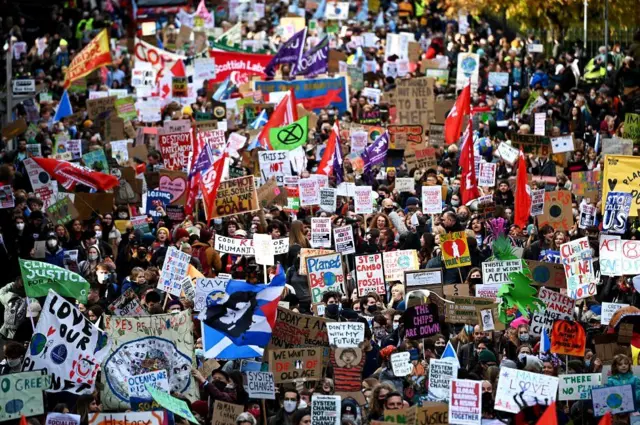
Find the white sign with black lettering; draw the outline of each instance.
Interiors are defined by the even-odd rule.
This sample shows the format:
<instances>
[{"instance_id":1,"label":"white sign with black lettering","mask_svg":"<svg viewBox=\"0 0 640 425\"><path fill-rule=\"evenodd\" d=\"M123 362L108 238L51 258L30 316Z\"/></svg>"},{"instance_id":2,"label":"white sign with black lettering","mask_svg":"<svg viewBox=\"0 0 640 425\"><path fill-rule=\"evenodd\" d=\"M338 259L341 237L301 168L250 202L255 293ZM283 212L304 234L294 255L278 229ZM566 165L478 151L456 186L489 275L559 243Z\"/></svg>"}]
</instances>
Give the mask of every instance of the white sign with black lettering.
<instances>
[{"instance_id":1,"label":"white sign with black lettering","mask_svg":"<svg viewBox=\"0 0 640 425\"><path fill-rule=\"evenodd\" d=\"M458 366L447 359L443 360L431 359L429 363L429 385L428 390L429 394L435 397L439 400L448 400L449 396L449 390L452 379L457 378L458 370Z\"/></svg>"},{"instance_id":2,"label":"white sign with black lettering","mask_svg":"<svg viewBox=\"0 0 640 425\"><path fill-rule=\"evenodd\" d=\"M35 93L36 89L35 79L19 79L13 81L13 94L26 94Z\"/></svg>"},{"instance_id":3,"label":"white sign with black lettering","mask_svg":"<svg viewBox=\"0 0 640 425\"><path fill-rule=\"evenodd\" d=\"M413 370L413 366L410 360L410 352L401 352L397 353L391 354L391 358L392 370L395 376L399 377L403 377L409 375Z\"/></svg>"},{"instance_id":4,"label":"white sign with black lettering","mask_svg":"<svg viewBox=\"0 0 640 425\"><path fill-rule=\"evenodd\" d=\"M320 201L319 205L322 210L332 213L336 212L337 204L337 192L335 188L323 188L319 190L320 194Z\"/></svg>"},{"instance_id":5,"label":"white sign with black lettering","mask_svg":"<svg viewBox=\"0 0 640 425\"><path fill-rule=\"evenodd\" d=\"M482 262L482 276L484 284L501 284L510 282L509 278L509 274L515 272L522 272L522 260L505 260L499 261Z\"/></svg>"},{"instance_id":6,"label":"white sign with black lettering","mask_svg":"<svg viewBox=\"0 0 640 425\"><path fill-rule=\"evenodd\" d=\"M334 241L335 247L335 251L340 253L344 255L351 254L356 252L355 248L355 244L354 240L352 227L347 225L342 227L334 228L333 231Z\"/></svg>"},{"instance_id":7,"label":"white sign with black lettering","mask_svg":"<svg viewBox=\"0 0 640 425\"><path fill-rule=\"evenodd\" d=\"M247 380L246 390L250 398L259 399L264 399L275 400L275 384L273 374L270 372L257 372L247 371L245 373Z\"/></svg>"},{"instance_id":8,"label":"white sign with black lettering","mask_svg":"<svg viewBox=\"0 0 640 425\"><path fill-rule=\"evenodd\" d=\"M358 347L360 343L364 341L364 332L365 330L364 323L356 322L332 322L327 324L327 331L330 345L335 346L339 348Z\"/></svg>"}]
</instances>

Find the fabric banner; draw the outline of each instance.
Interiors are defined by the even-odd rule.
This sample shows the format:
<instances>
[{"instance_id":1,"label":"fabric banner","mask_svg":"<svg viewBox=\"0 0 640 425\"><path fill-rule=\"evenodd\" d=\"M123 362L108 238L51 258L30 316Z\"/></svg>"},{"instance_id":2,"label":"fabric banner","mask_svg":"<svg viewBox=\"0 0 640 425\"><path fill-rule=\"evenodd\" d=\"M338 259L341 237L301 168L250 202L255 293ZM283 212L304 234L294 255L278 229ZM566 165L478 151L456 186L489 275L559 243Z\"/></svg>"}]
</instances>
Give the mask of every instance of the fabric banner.
<instances>
[{"instance_id":1,"label":"fabric banner","mask_svg":"<svg viewBox=\"0 0 640 425\"><path fill-rule=\"evenodd\" d=\"M299 75L303 75L308 77L312 77L327 72L328 68L328 63L329 41L327 36L323 40L314 47L305 52L300 60L292 67L291 76Z\"/></svg>"},{"instance_id":2,"label":"fabric banner","mask_svg":"<svg viewBox=\"0 0 640 425\"><path fill-rule=\"evenodd\" d=\"M63 86L66 90L72 82L89 74L97 68L111 64L112 62L109 44L109 35L105 28L95 37L89 43L89 44L76 55L68 67L65 76L65 80Z\"/></svg>"},{"instance_id":3,"label":"fabric banner","mask_svg":"<svg viewBox=\"0 0 640 425\"><path fill-rule=\"evenodd\" d=\"M77 183L85 185L97 190L106 191L119 185L118 178L114 176L95 171L77 164L50 158L32 158L42 169L57 180L62 185L69 190L73 190Z\"/></svg>"},{"instance_id":4,"label":"fabric banner","mask_svg":"<svg viewBox=\"0 0 640 425\"><path fill-rule=\"evenodd\" d=\"M340 114L346 112L348 105L348 92L346 78L345 76L334 78L324 78L308 80L280 81L254 81L254 89L261 92L266 95L273 92L293 90L295 94L296 104L302 105L306 110L312 110L317 113L322 109L329 107L337 107Z\"/></svg>"},{"instance_id":5,"label":"fabric banner","mask_svg":"<svg viewBox=\"0 0 640 425\"><path fill-rule=\"evenodd\" d=\"M95 380L101 364L109 351L111 342L106 333L102 331L94 325L72 304L53 291L49 290L27 352L23 366L23 371L31 371L42 369L51 376L52 382L50 392L57 392L66 391L77 394L91 394L95 387Z\"/></svg>"},{"instance_id":6,"label":"fabric banner","mask_svg":"<svg viewBox=\"0 0 640 425\"><path fill-rule=\"evenodd\" d=\"M308 137L308 116L305 116L300 119L286 126L269 129L269 141L273 150L290 151L306 144Z\"/></svg>"},{"instance_id":7,"label":"fabric banner","mask_svg":"<svg viewBox=\"0 0 640 425\"><path fill-rule=\"evenodd\" d=\"M44 262L19 259L22 278L26 294L30 297L34 298L47 296L49 289L53 289L61 295L75 299L82 303L86 303L90 285L82 276L78 274L57 266Z\"/></svg>"},{"instance_id":8,"label":"fabric banner","mask_svg":"<svg viewBox=\"0 0 640 425\"><path fill-rule=\"evenodd\" d=\"M197 399L197 386L191 376L191 367L195 364L192 357L194 351L193 324L189 310L176 314L168 314L143 317L121 317L105 316L105 331L113 341L113 345L102 367L102 380L104 387L101 398L105 409L121 410L129 408L128 378L134 376L166 369L171 391L179 393L191 400Z\"/></svg>"},{"instance_id":9,"label":"fabric banner","mask_svg":"<svg viewBox=\"0 0 640 425\"><path fill-rule=\"evenodd\" d=\"M157 72L156 77L156 82L161 80L165 75L172 76L170 69L180 60L185 60L186 57L161 49L140 39L136 38L135 41L134 50L135 62L146 62L150 64L153 69Z\"/></svg>"},{"instance_id":10,"label":"fabric banner","mask_svg":"<svg viewBox=\"0 0 640 425\"><path fill-rule=\"evenodd\" d=\"M241 53L210 50L210 57L214 59L216 66L216 77L210 81L215 83L223 81L229 77L231 82L235 84L239 84L247 82L249 76L266 77L266 68L273 57L272 55Z\"/></svg>"}]
</instances>

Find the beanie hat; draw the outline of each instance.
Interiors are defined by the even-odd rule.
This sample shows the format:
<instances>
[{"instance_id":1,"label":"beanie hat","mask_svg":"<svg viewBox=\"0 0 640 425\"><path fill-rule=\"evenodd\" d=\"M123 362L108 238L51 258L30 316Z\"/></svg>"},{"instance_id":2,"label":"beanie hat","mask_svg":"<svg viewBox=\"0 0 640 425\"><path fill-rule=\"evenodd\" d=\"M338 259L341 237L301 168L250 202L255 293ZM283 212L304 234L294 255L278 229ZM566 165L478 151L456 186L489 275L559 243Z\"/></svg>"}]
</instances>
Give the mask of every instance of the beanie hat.
<instances>
[{"instance_id":1,"label":"beanie hat","mask_svg":"<svg viewBox=\"0 0 640 425\"><path fill-rule=\"evenodd\" d=\"M494 353L489 350L483 350L479 353L478 357L478 361L481 363L488 363L490 362L497 363L497 359Z\"/></svg>"},{"instance_id":2,"label":"beanie hat","mask_svg":"<svg viewBox=\"0 0 640 425\"><path fill-rule=\"evenodd\" d=\"M185 229L181 227L175 231L175 238L176 240L180 240L182 238L189 238L189 232Z\"/></svg>"},{"instance_id":3,"label":"beanie hat","mask_svg":"<svg viewBox=\"0 0 640 425\"><path fill-rule=\"evenodd\" d=\"M213 237L213 233L211 231L204 229L203 228L200 232L200 235L199 240L204 243L207 243Z\"/></svg>"},{"instance_id":4,"label":"beanie hat","mask_svg":"<svg viewBox=\"0 0 640 425\"><path fill-rule=\"evenodd\" d=\"M163 231L167 234L169 239L171 238L171 234L168 229L169 228L163 227L158 228L156 235L157 234L161 231Z\"/></svg>"},{"instance_id":5,"label":"beanie hat","mask_svg":"<svg viewBox=\"0 0 640 425\"><path fill-rule=\"evenodd\" d=\"M420 203L418 199L419 198L413 197L409 197L406 202L406 206L417 205L421 204Z\"/></svg>"}]
</instances>

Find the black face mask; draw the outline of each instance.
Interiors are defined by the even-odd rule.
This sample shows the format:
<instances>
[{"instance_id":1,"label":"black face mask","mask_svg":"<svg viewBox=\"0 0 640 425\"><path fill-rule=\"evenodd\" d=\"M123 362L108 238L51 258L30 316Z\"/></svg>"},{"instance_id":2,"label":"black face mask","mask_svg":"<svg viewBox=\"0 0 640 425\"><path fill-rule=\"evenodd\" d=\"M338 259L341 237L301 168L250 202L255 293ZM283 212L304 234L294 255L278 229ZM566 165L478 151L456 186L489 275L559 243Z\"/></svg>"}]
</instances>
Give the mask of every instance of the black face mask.
<instances>
[{"instance_id":1,"label":"black face mask","mask_svg":"<svg viewBox=\"0 0 640 425\"><path fill-rule=\"evenodd\" d=\"M218 390L223 391L226 387L227 384L225 382L218 380L217 380L213 382L214 385Z\"/></svg>"},{"instance_id":2,"label":"black face mask","mask_svg":"<svg viewBox=\"0 0 640 425\"><path fill-rule=\"evenodd\" d=\"M469 278L470 284L477 285L479 285L483 283L482 280L482 278Z\"/></svg>"},{"instance_id":3,"label":"black face mask","mask_svg":"<svg viewBox=\"0 0 640 425\"><path fill-rule=\"evenodd\" d=\"M331 304L326 306L325 312L325 316L328 317L337 317L339 313L339 308L338 304Z\"/></svg>"},{"instance_id":4,"label":"black face mask","mask_svg":"<svg viewBox=\"0 0 640 425\"><path fill-rule=\"evenodd\" d=\"M492 406L493 404L493 394L491 393L483 393L482 396L482 406Z\"/></svg>"},{"instance_id":5,"label":"black face mask","mask_svg":"<svg viewBox=\"0 0 640 425\"><path fill-rule=\"evenodd\" d=\"M441 357L445 350L446 346L436 346L435 348L435 352L439 359Z\"/></svg>"},{"instance_id":6,"label":"black face mask","mask_svg":"<svg viewBox=\"0 0 640 425\"><path fill-rule=\"evenodd\" d=\"M368 306L367 309L368 312L373 314L374 313L376 312L378 308L377 305L370 305L372 306Z\"/></svg>"}]
</instances>

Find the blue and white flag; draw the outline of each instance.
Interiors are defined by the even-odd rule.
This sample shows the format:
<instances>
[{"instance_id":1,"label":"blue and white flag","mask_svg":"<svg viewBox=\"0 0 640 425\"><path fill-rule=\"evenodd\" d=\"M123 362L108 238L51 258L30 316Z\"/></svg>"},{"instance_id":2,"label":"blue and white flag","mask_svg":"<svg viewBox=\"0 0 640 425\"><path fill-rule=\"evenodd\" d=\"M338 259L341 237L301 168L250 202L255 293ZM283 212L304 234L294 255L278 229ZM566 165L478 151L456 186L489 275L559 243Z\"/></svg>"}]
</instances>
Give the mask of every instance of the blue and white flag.
<instances>
[{"instance_id":1,"label":"blue and white flag","mask_svg":"<svg viewBox=\"0 0 640 425\"><path fill-rule=\"evenodd\" d=\"M207 295L207 308L201 314L203 346L206 358L225 359L233 359L261 357L271 338L272 330L275 325L278 303L285 285L285 276L281 266L279 271L270 284L251 284L241 280L233 280L229 281L224 291L218 290Z\"/></svg>"},{"instance_id":2,"label":"blue and white flag","mask_svg":"<svg viewBox=\"0 0 640 425\"><path fill-rule=\"evenodd\" d=\"M69 97L67 90L65 90L63 94L55 114L53 121L58 122L67 117L73 115L73 112Z\"/></svg>"}]
</instances>

